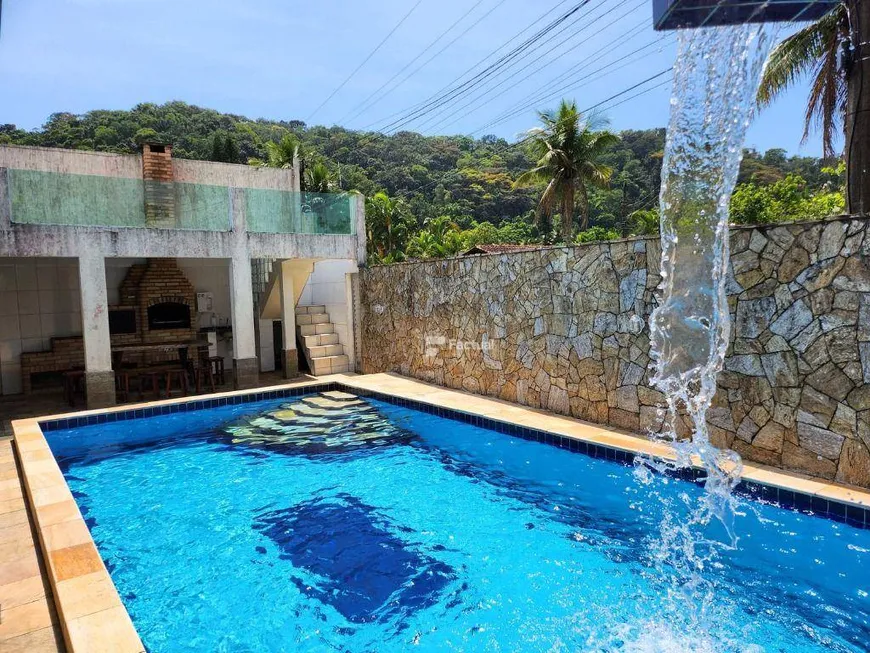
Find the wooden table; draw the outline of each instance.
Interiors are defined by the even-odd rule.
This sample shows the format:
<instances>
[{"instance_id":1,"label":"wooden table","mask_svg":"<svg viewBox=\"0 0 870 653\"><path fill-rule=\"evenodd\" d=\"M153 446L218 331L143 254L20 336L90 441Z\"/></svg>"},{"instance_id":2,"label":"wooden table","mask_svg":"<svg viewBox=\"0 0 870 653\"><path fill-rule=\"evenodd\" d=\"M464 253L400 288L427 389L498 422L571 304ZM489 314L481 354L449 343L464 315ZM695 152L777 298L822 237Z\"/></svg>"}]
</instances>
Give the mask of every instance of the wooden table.
<instances>
[{"instance_id":1,"label":"wooden table","mask_svg":"<svg viewBox=\"0 0 870 653\"><path fill-rule=\"evenodd\" d=\"M186 369L188 364L188 352L191 347L208 347L210 343L206 340L194 340L172 343L136 344L112 346L112 350L113 369L117 371L121 370L124 354L129 353L164 352L177 352L181 365Z\"/></svg>"}]
</instances>

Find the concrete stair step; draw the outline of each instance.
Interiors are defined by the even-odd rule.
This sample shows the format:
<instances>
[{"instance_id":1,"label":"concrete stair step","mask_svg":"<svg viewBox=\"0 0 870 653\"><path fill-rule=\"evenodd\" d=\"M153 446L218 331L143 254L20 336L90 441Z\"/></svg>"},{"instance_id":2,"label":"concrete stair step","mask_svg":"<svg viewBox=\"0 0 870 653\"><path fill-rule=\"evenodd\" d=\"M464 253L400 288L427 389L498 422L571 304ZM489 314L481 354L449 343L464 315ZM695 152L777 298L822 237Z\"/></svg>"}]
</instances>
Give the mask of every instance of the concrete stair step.
<instances>
[{"instance_id":1,"label":"concrete stair step","mask_svg":"<svg viewBox=\"0 0 870 653\"><path fill-rule=\"evenodd\" d=\"M315 314L304 314L295 316L297 324L302 325L330 323L330 318L328 313L319 313Z\"/></svg>"},{"instance_id":2,"label":"concrete stair step","mask_svg":"<svg viewBox=\"0 0 870 653\"><path fill-rule=\"evenodd\" d=\"M318 358L334 356L339 356L344 354L343 346L339 344L328 345L309 347L309 358Z\"/></svg>"},{"instance_id":3,"label":"concrete stair step","mask_svg":"<svg viewBox=\"0 0 870 653\"><path fill-rule=\"evenodd\" d=\"M326 323L296 325L300 335L305 336L332 334L334 333L334 325L328 322Z\"/></svg>"},{"instance_id":4,"label":"concrete stair step","mask_svg":"<svg viewBox=\"0 0 870 653\"><path fill-rule=\"evenodd\" d=\"M310 335L303 335L303 340L305 347L309 349L313 347L338 344L339 343L338 334L334 333L328 333L330 334Z\"/></svg>"},{"instance_id":5,"label":"concrete stair step","mask_svg":"<svg viewBox=\"0 0 870 653\"><path fill-rule=\"evenodd\" d=\"M323 305L313 305L309 306L296 306L296 315L317 314L326 313L326 307Z\"/></svg>"},{"instance_id":6,"label":"concrete stair step","mask_svg":"<svg viewBox=\"0 0 870 653\"><path fill-rule=\"evenodd\" d=\"M333 373L347 372L349 368L349 360L347 355L338 355L334 356L328 356L311 359L312 369L312 373L316 375L335 374Z\"/></svg>"}]
</instances>

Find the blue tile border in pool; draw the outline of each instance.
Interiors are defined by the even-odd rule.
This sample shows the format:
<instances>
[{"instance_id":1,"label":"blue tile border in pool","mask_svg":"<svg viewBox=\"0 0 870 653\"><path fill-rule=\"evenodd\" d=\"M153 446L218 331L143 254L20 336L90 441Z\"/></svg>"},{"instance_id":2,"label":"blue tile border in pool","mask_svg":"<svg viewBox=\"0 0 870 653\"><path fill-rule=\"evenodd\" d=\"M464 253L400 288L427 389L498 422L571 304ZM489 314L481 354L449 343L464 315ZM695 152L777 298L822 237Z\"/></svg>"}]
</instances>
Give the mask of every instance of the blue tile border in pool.
<instances>
[{"instance_id":1,"label":"blue tile border in pool","mask_svg":"<svg viewBox=\"0 0 870 653\"><path fill-rule=\"evenodd\" d=\"M629 465L634 463L636 453L598 444L591 443L539 429L524 426L372 390L353 387L337 382L327 382L308 385L255 392L245 394L182 402L150 407L44 421L38 422L43 432L113 422L255 402L272 399L291 398L316 392L341 391L376 399L441 417L466 423L523 439L535 441L592 457ZM767 502L780 507L830 519L859 528L870 529L870 510L824 498L744 479L737 487L737 494L745 498ZM703 483L704 473L696 469L683 469L668 475L691 482Z\"/></svg>"}]
</instances>

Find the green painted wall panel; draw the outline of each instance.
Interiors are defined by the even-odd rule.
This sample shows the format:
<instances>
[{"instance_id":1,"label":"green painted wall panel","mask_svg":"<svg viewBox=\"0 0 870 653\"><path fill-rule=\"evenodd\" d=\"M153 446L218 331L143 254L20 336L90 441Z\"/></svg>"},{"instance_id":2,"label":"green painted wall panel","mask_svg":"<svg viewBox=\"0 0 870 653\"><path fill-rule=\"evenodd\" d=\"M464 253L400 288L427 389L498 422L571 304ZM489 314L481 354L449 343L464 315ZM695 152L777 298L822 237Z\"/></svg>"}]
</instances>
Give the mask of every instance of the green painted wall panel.
<instances>
[{"instance_id":1,"label":"green painted wall panel","mask_svg":"<svg viewBox=\"0 0 870 653\"><path fill-rule=\"evenodd\" d=\"M11 198L11 218L14 223L27 224L94 226L145 227L144 198L144 185L142 180L91 175L68 174L40 171L9 169L7 175Z\"/></svg>"},{"instance_id":2,"label":"green painted wall panel","mask_svg":"<svg viewBox=\"0 0 870 653\"><path fill-rule=\"evenodd\" d=\"M231 231L229 189L224 186L219 186L175 182L177 228L184 229L214 231Z\"/></svg>"}]
</instances>

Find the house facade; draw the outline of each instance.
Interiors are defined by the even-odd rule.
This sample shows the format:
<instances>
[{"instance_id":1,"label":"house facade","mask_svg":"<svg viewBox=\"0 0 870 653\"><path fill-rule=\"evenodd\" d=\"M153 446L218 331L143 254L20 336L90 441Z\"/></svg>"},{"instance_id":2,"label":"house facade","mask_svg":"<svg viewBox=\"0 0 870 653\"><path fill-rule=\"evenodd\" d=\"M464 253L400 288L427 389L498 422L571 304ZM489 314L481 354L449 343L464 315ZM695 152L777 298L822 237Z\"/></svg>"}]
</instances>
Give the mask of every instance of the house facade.
<instances>
[{"instance_id":1,"label":"house facade","mask_svg":"<svg viewBox=\"0 0 870 653\"><path fill-rule=\"evenodd\" d=\"M226 357L227 372L236 388L256 386L260 372L279 366L288 377L298 373L297 338L326 331L329 316L308 317L304 307L297 326L296 308L313 273L332 294L329 301L342 315L342 329L329 337L329 361L308 361L313 372L343 371L354 367L353 275L365 256L364 198L351 194L318 194L301 192L298 167L281 169L174 159L169 144L145 143L139 156L19 146L0 146L0 393L28 392L65 370L82 369L89 407L114 404L116 393L115 369L124 355L156 358L180 343L208 344L213 355ZM336 293L336 281L346 285L346 293ZM280 351L265 348L280 342Z\"/></svg>"}]
</instances>

